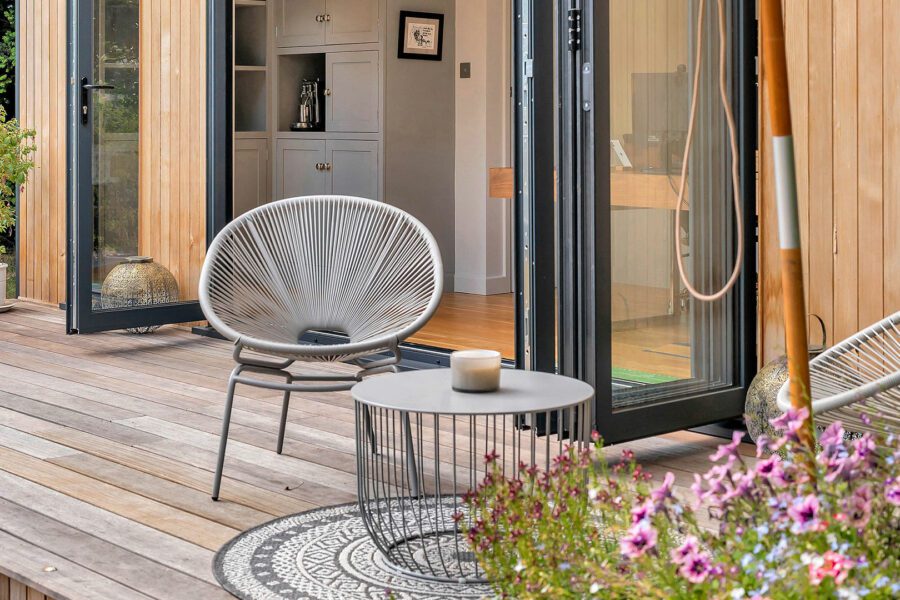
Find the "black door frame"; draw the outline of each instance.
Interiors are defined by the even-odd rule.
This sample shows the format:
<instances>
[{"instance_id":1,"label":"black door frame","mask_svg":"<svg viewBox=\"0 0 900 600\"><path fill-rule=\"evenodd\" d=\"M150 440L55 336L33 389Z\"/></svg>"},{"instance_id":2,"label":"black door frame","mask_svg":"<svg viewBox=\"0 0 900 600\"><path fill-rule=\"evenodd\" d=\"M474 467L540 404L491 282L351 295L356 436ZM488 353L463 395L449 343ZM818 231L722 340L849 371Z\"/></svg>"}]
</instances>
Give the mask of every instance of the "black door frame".
<instances>
[{"instance_id":1,"label":"black door frame","mask_svg":"<svg viewBox=\"0 0 900 600\"><path fill-rule=\"evenodd\" d=\"M82 81L97 84L93 80L93 12L95 0L68 0L69 16L67 29L67 266L66 331L70 333L89 333L117 329L196 321L204 319L198 301L183 302L166 305L98 311L92 310L92 255L93 233L92 180L92 110L87 124L81 120ZM207 79L208 107L207 160L207 245L221 226L216 207L221 206L228 194L230 163L221 160L221 155L229 151L231 140L218 140L218 123L223 120L226 126L231 118L227 110L223 110L222 99L230 88L230 74L222 75L214 70L219 59L229 51L230 42L224 37L224 46L217 36L209 34ZM218 1L225 5L225 0L210 0L208 23L211 32L222 26L218 21L223 15L212 9Z\"/></svg>"},{"instance_id":2,"label":"black door frame","mask_svg":"<svg viewBox=\"0 0 900 600\"><path fill-rule=\"evenodd\" d=\"M597 289L607 289L611 279L610 150L609 144L593 142L609 139L609 0L582 3L584 55L575 64L581 69L587 68L589 77L575 77L575 110L582 112L583 128L574 143L580 147L582 177L571 183L572 198L568 206L573 215L569 231L561 230L560 238L575 240L575 260L564 277L573 281L576 291L569 300L562 296L562 311L576 315L578 352L571 354L572 360L561 362L561 371L589 382L598 390L595 404L594 425L607 442L614 443L727 420L742 415L746 389L756 370L756 223L755 204L756 176L755 151L757 147L756 22L754 3L732 0L733 31L734 101L740 147L745 149L740 159L741 189L744 200L744 236L748 240L743 272L730 300L734 303L734 378L732 386L714 391L690 393L644 406L614 410L612 402L611 298L609 293L597 293ZM585 100L590 101L588 106L579 105Z\"/></svg>"}]
</instances>

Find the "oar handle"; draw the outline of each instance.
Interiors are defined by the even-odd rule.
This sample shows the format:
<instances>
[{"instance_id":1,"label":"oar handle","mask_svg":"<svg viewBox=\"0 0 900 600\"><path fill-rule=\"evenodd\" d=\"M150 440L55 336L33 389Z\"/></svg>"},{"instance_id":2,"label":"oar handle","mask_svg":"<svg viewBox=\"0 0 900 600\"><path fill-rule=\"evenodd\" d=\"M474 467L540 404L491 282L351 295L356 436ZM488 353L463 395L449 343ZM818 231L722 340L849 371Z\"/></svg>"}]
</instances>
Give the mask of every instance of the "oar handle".
<instances>
[{"instance_id":1,"label":"oar handle","mask_svg":"<svg viewBox=\"0 0 900 600\"><path fill-rule=\"evenodd\" d=\"M807 407L810 415L800 437L811 449L813 441L811 418L812 413L806 312L804 294L796 182L794 163L790 102L783 18L781 0L761 0L761 13L763 68L773 140L773 154L781 261L786 343L790 381L790 394L792 406L796 409Z\"/></svg>"}]
</instances>

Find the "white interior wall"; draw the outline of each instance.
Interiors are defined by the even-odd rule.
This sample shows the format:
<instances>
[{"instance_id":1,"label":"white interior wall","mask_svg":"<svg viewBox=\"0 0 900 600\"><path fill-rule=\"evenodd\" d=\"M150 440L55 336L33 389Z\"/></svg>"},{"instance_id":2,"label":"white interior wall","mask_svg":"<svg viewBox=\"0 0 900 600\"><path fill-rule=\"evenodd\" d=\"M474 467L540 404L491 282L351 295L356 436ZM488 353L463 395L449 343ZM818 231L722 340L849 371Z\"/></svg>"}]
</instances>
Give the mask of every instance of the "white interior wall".
<instances>
[{"instance_id":1,"label":"white interior wall","mask_svg":"<svg viewBox=\"0 0 900 600\"><path fill-rule=\"evenodd\" d=\"M456 7L455 165L455 258L454 291L481 295L512 292L511 229L511 212L508 200L488 198L488 173L490 167L511 165L510 146L511 18L509 1L457 0ZM471 78L459 79L459 63L471 63Z\"/></svg>"}]
</instances>

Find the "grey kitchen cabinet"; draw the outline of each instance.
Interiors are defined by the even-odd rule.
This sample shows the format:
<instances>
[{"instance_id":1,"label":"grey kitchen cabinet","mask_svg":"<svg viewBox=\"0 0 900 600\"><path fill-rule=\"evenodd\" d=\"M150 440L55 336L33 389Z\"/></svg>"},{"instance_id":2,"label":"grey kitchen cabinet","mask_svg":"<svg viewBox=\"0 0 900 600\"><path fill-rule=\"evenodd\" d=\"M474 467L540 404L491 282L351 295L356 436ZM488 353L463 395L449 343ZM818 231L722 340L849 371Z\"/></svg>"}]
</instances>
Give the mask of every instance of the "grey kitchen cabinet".
<instances>
[{"instance_id":1,"label":"grey kitchen cabinet","mask_svg":"<svg viewBox=\"0 0 900 600\"><path fill-rule=\"evenodd\" d=\"M280 199L300 196L330 194L380 199L380 177L379 142L372 140L339 140L295 139L278 139L276 154L276 199Z\"/></svg>"},{"instance_id":2,"label":"grey kitchen cabinet","mask_svg":"<svg viewBox=\"0 0 900 600\"><path fill-rule=\"evenodd\" d=\"M364 43L378 43L380 36L380 0L273 0L275 7L275 46L280 47L294 47Z\"/></svg>"},{"instance_id":3,"label":"grey kitchen cabinet","mask_svg":"<svg viewBox=\"0 0 900 600\"><path fill-rule=\"evenodd\" d=\"M358 140L329 140L326 146L327 166L327 175L329 179L330 194L368 198L375 200L379 200L379 145L378 141Z\"/></svg>"},{"instance_id":4,"label":"grey kitchen cabinet","mask_svg":"<svg viewBox=\"0 0 900 600\"><path fill-rule=\"evenodd\" d=\"M320 195L328 193L326 172L324 166L326 162L326 142L322 140L290 139L278 139L276 153L276 170L275 199L280 199L310 195Z\"/></svg>"},{"instance_id":5,"label":"grey kitchen cabinet","mask_svg":"<svg viewBox=\"0 0 900 600\"><path fill-rule=\"evenodd\" d=\"M327 0L326 11L328 18L326 22L326 43L330 45L360 43L377 43L379 39L380 2L376 0Z\"/></svg>"},{"instance_id":6,"label":"grey kitchen cabinet","mask_svg":"<svg viewBox=\"0 0 900 600\"><path fill-rule=\"evenodd\" d=\"M326 0L274 0L275 36L275 45L279 47L312 46L325 44L326 32L325 22L326 8Z\"/></svg>"},{"instance_id":7,"label":"grey kitchen cabinet","mask_svg":"<svg viewBox=\"0 0 900 600\"><path fill-rule=\"evenodd\" d=\"M380 131L380 100L379 51L353 51L351 52L334 52L326 54L326 130L333 132L373 133Z\"/></svg>"},{"instance_id":8,"label":"grey kitchen cabinet","mask_svg":"<svg viewBox=\"0 0 900 600\"><path fill-rule=\"evenodd\" d=\"M233 185L233 215L236 217L269 201L268 184L269 177L268 160L268 138L236 138L234 142Z\"/></svg>"}]
</instances>

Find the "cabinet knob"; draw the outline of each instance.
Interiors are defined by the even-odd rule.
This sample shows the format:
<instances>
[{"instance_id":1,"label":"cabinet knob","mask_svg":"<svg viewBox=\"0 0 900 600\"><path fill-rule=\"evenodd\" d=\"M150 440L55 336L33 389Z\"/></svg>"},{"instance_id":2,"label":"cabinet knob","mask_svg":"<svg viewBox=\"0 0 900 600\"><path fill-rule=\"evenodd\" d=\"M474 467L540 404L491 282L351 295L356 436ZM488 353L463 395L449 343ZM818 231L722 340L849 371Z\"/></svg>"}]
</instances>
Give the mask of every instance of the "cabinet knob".
<instances>
[{"instance_id":1,"label":"cabinet knob","mask_svg":"<svg viewBox=\"0 0 900 600\"><path fill-rule=\"evenodd\" d=\"M325 21L325 19L326 15L316 15L315 17L315 21L319 23L321 23Z\"/></svg>"},{"instance_id":2,"label":"cabinet knob","mask_svg":"<svg viewBox=\"0 0 900 600\"><path fill-rule=\"evenodd\" d=\"M327 96L331 96L332 92L329 88L326 88L324 91L324 95Z\"/></svg>"},{"instance_id":3,"label":"cabinet knob","mask_svg":"<svg viewBox=\"0 0 900 600\"><path fill-rule=\"evenodd\" d=\"M330 22L331 20L331 15L329 14L325 14L324 17L324 19L326 22Z\"/></svg>"},{"instance_id":4,"label":"cabinet knob","mask_svg":"<svg viewBox=\"0 0 900 600\"><path fill-rule=\"evenodd\" d=\"M331 171L332 169L332 165L330 162L326 162L324 165L325 170L327 171Z\"/></svg>"},{"instance_id":5,"label":"cabinet knob","mask_svg":"<svg viewBox=\"0 0 900 600\"><path fill-rule=\"evenodd\" d=\"M318 171L323 171L324 169L324 163L319 162L315 164L315 169Z\"/></svg>"}]
</instances>

